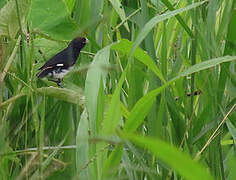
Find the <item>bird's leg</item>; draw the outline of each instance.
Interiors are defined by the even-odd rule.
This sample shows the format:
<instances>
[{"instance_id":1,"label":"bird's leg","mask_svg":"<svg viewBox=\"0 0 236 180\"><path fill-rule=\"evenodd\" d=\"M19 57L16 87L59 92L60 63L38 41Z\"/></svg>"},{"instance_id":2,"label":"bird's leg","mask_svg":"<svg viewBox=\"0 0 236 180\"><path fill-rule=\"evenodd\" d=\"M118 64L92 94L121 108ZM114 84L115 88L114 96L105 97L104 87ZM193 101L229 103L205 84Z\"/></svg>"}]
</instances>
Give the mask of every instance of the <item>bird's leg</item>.
<instances>
[{"instance_id":1,"label":"bird's leg","mask_svg":"<svg viewBox=\"0 0 236 180\"><path fill-rule=\"evenodd\" d=\"M58 86L61 87L62 87L62 79L58 78L57 82L56 80Z\"/></svg>"},{"instance_id":2,"label":"bird's leg","mask_svg":"<svg viewBox=\"0 0 236 180\"><path fill-rule=\"evenodd\" d=\"M62 87L62 79L58 78L57 80L51 79L47 79L50 81L57 83L58 86L61 87Z\"/></svg>"}]
</instances>

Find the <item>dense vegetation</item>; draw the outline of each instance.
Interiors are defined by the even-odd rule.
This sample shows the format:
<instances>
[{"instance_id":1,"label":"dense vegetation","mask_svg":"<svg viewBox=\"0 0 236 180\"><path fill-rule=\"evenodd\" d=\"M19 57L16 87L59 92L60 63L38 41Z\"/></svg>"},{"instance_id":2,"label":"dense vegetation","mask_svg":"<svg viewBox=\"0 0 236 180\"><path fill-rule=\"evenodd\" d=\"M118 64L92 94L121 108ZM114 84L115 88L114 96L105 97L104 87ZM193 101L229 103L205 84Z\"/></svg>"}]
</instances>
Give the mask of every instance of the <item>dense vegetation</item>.
<instances>
[{"instance_id":1,"label":"dense vegetation","mask_svg":"<svg viewBox=\"0 0 236 180\"><path fill-rule=\"evenodd\" d=\"M213 179L236 179L236 161L234 141L236 140L236 115L235 111L236 101L236 0L91 0L0 0L0 150L0 179L90 179L94 180L115 179L176 179L208 180ZM63 88L57 87L55 83L35 77L39 67L48 59L67 46L69 41L77 36L85 36L91 41L82 52L73 71L64 77Z\"/></svg>"}]
</instances>

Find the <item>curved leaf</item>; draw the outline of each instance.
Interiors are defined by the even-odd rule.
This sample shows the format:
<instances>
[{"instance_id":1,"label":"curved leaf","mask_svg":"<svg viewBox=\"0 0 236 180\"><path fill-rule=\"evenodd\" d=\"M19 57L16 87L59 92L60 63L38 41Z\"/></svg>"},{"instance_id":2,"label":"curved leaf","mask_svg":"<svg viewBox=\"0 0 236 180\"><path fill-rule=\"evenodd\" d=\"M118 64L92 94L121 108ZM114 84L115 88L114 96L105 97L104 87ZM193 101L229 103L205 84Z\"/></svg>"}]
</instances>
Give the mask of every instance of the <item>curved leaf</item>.
<instances>
[{"instance_id":1,"label":"curved leaf","mask_svg":"<svg viewBox=\"0 0 236 180\"><path fill-rule=\"evenodd\" d=\"M96 114L97 104L97 100L100 84L101 78L105 80L103 82L105 83L106 72L104 71L102 67L105 66L109 65L110 47L110 45L106 47L97 52L91 65L91 68L88 70L86 79L85 88L86 105L88 112L90 120L90 124L91 132L94 133L96 132Z\"/></svg>"},{"instance_id":2,"label":"curved leaf","mask_svg":"<svg viewBox=\"0 0 236 180\"><path fill-rule=\"evenodd\" d=\"M82 106L85 104L85 99L81 91L75 91L68 89L64 88L50 87L44 87L36 89L37 92L44 95L54 97L60 100L65 101L71 103L78 104Z\"/></svg>"},{"instance_id":3,"label":"curved leaf","mask_svg":"<svg viewBox=\"0 0 236 180\"><path fill-rule=\"evenodd\" d=\"M78 26L70 16L70 12L68 10L66 6L62 1L63 0L50 0L50 4L48 0L35 0L31 2L30 17L31 22L32 20L32 25L35 30L37 30L46 34L56 39L67 40L69 40L73 38L77 35L78 30Z\"/></svg>"},{"instance_id":4,"label":"curved leaf","mask_svg":"<svg viewBox=\"0 0 236 180\"><path fill-rule=\"evenodd\" d=\"M125 134L123 137L128 140L129 140L134 143L143 148L147 149L151 152L158 158L165 162L166 163L179 173L180 175L189 180L213 180L212 176L211 176L205 168L195 161L191 159L188 155L181 152L176 148L168 144L167 143L156 138L145 137L140 135L129 135Z\"/></svg>"},{"instance_id":5,"label":"curved leaf","mask_svg":"<svg viewBox=\"0 0 236 180\"><path fill-rule=\"evenodd\" d=\"M164 82L165 82L165 80L161 72L155 63L152 59L145 51L140 48L138 48L134 51L133 55L135 58L144 64L151 70ZM120 51L129 55L130 52L132 48L133 45L134 47L134 43L126 39L122 39L120 42L115 44L111 46L111 49L115 50Z\"/></svg>"}]
</instances>

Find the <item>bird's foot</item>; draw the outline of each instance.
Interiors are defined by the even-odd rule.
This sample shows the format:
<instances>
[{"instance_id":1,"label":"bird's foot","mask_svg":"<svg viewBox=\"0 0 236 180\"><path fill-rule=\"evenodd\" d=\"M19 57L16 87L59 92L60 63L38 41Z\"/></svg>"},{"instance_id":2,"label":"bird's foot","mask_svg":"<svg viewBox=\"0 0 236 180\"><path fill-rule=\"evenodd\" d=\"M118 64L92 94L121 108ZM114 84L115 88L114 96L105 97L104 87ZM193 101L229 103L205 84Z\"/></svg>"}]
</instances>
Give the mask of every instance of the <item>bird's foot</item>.
<instances>
[{"instance_id":1,"label":"bird's foot","mask_svg":"<svg viewBox=\"0 0 236 180\"><path fill-rule=\"evenodd\" d=\"M59 87L63 88L62 83L62 79L58 79L56 82Z\"/></svg>"},{"instance_id":2,"label":"bird's foot","mask_svg":"<svg viewBox=\"0 0 236 180\"><path fill-rule=\"evenodd\" d=\"M63 88L62 83L62 79L52 80L54 79L49 79L49 81L55 82L59 87Z\"/></svg>"},{"instance_id":3,"label":"bird's foot","mask_svg":"<svg viewBox=\"0 0 236 180\"><path fill-rule=\"evenodd\" d=\"M63 88L62 83L61 81L57 81L57 85L62 88Z\"/></svg>"}]
</instances>

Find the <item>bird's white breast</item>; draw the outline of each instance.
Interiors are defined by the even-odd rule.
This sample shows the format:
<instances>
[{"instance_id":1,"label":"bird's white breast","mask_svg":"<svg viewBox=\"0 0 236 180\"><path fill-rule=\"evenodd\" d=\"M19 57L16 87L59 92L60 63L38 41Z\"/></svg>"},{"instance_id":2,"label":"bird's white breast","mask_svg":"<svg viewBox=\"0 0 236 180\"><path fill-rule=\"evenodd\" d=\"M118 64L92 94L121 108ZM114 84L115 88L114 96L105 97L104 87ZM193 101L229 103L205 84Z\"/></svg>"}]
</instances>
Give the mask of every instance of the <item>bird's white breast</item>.
<instances>
[{"instance_id":1,"label":"bird's white breast","mask_svg":"<svg viewBox=\"0 0 236 180\"><path fill-rule=\"evenodd\" d=\"M53 70L51 76L54 78L61 79L69 72L74 68L72 67L67 68L69 69L62 69L54 71Z\"/></svg>"}]
</instances>

